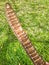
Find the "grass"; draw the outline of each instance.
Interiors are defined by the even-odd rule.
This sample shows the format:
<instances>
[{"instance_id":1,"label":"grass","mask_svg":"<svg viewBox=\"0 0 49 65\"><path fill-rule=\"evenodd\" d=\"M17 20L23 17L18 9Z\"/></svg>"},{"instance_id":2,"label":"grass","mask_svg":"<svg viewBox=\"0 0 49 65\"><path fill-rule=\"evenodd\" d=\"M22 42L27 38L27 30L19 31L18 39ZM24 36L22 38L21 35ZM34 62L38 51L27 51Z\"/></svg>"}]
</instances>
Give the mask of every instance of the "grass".
<instances>
[{"instance_id":1,"label":"grass","mask_svg":"<svg viewBox=\"0 0 49 65\"><path fill-rule=\"evenodd\" d=\"M32 62L26 53L22 46L18 40L14 35L6 19L5 12L5 3L8 2L10 3L13 9L16 13L24 30L27 32L29 38L35 47L38 53L42 56L43 60L49 62L49 0L14 0L16 1L12 0L6 0L8 1L4 0L1 0L0 3L0 65L33 65Z\"/></svg>"}]
</instances>

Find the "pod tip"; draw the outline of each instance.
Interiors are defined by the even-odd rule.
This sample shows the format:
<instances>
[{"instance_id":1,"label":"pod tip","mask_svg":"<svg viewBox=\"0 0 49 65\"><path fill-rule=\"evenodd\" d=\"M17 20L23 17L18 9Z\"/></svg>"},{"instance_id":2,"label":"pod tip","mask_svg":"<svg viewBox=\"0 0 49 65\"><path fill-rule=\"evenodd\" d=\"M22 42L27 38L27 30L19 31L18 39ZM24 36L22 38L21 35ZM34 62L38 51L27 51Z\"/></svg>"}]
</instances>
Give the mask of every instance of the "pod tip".
<instances>
[{"instance_id":1,"label":"pod tip","mask_svg":"<svg viewBox=\"0 0 49 65\"><path fill-rule=\"evenodd\" d=\"M10 8L10 4L8 3L6 3L6 8Z\"/></svg>"}]
</instances>

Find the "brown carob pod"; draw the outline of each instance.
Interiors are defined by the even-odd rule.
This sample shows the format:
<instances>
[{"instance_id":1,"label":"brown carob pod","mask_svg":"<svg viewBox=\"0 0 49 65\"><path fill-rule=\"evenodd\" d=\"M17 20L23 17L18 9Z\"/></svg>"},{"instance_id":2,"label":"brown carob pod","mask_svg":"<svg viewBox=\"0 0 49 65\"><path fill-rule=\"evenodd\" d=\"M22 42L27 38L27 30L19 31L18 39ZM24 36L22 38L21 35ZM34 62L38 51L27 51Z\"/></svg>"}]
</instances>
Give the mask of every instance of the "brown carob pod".
<instances>
[{"instance_id":1,"label":"brown carob pod","mask_svg":"<svg viewBox=\"0 0 49 65\"><path fill-rule=\"evenodd\" d=\"M32 47L32 44L29 39L25 32L22 28L20 23L15 13L11 7L9 3L6 3L6 5L5 10L8 21L8 22L16 36L23 46L30 58L34 64L35 65L46 65L46 64L43 60L39 55L34 47L33 45Z\"/></svg>"}]
</instances>

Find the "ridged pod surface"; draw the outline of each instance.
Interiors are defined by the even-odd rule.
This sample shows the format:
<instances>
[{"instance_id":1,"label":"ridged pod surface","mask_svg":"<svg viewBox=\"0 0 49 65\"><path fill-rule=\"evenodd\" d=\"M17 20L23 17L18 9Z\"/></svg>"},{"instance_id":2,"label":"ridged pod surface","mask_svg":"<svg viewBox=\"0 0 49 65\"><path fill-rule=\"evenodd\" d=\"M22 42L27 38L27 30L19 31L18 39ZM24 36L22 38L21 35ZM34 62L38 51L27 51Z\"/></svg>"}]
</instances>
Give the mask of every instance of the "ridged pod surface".
<instances>
[{"instance_id":1,"label":"ridged pod surface","mask_svg":"<svg viewBox=\"0 0 49 65\"><path fill-rule=\"evenodd\" d=\"M46 65L42 58L39 56L35 48L34 49L34 45L33 47L32 44L27 36L25 32L22 28L20 23L15 13L11 7L9 3L6 3L6 7L5 7L7 19L8 19L8 22L16 36L23 46L30 58L34 64L35 65Z\"/></svg>"}]
</instances>

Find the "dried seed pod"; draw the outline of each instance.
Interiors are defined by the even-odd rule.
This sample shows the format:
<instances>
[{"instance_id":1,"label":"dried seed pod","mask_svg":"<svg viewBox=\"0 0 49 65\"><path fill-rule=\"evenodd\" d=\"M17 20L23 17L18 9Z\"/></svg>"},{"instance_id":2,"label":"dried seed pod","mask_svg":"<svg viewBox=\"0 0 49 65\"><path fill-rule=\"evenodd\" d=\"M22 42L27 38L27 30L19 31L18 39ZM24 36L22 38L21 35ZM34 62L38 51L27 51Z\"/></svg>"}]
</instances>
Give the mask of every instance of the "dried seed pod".
<instances>
[{"instance_id":1,"label":"dried seed pod","mask_svg":"<svg viewBox=\"0 0 49 65\"><path fill-rule=\"evenodd\" d=\"M15 13L11 7L9 3L6 3L6 9L5 7L6 11L6 17L7 15L8 22L16 36L23 46L30 58L34 63L34 65L46 65L42 58L39 56L35 48L34 49L34 45L33 47L28 37L25 32L22 28L20 23L16 15L15 14Z\"/></svg>"}]
</instances>

